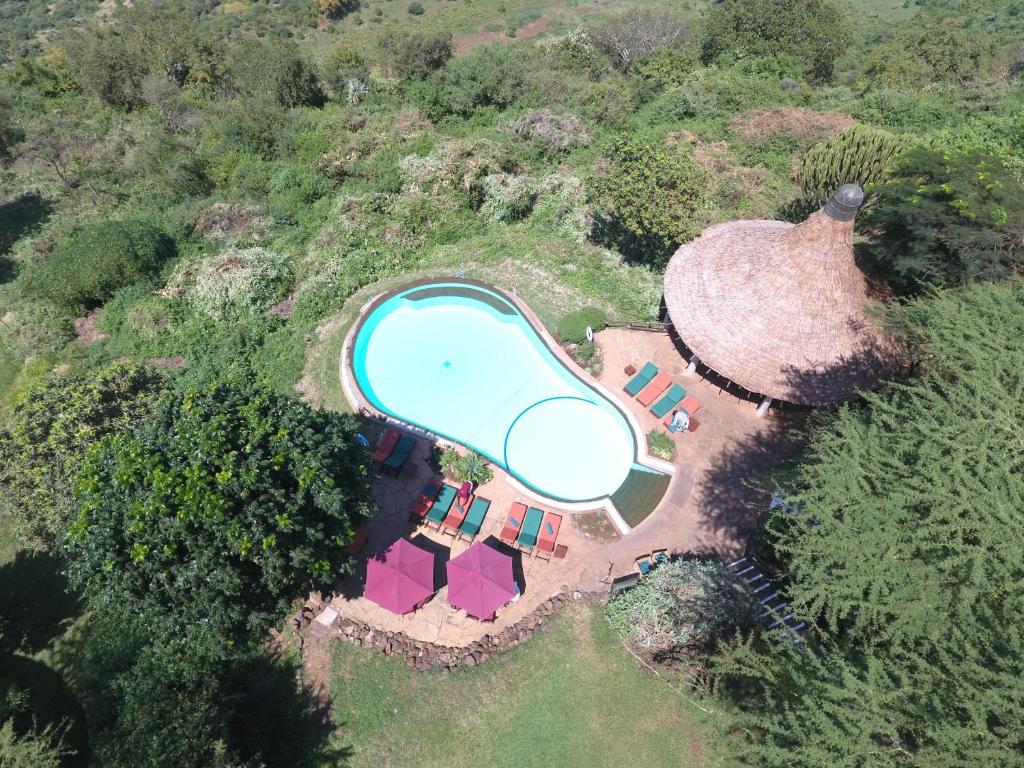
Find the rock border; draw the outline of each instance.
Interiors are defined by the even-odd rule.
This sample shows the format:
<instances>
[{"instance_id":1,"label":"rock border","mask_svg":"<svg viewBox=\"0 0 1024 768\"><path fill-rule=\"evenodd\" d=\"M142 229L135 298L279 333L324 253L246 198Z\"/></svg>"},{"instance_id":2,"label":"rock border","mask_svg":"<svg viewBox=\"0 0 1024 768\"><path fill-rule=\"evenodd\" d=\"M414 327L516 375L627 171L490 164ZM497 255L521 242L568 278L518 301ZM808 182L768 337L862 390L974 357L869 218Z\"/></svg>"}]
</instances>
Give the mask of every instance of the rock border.
<instances>
[{"instance_id":1,"label":"rock border","mask_svg":"<svg viewBox=\"0 0 1024 768\"><path fill-rule=\"evenodd\" d=\"M497 654L505 652L523 643L537 632L545 628L550 619L560 614L566 606L575 603L605 604L611 595L607 591L591 592L574 590L561 592L546 600L515 624L495 634L489 634L464 647L447 646L415 639L401 632L379 630L363 622L340 616L330 604L320 601L308 603L290 622L299 635L300 648L303 644L302 632L307 631L324 639L333 638L344 639L358 646L379 651L386 656L402 656L409 667L418 671L442 668L449 670L460 666L475 667Z\"/></svg>"}]
</instances>

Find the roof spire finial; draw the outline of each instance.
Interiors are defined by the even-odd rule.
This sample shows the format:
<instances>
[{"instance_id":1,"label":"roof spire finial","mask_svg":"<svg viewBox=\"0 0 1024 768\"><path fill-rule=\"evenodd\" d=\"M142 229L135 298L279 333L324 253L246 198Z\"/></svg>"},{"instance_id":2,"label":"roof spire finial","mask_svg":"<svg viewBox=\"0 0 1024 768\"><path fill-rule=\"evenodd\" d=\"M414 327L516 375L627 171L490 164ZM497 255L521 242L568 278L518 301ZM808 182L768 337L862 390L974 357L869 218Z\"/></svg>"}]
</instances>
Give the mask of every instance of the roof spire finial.
<instances>
[{"instance_id":1,"label":"roof spire finial","mask_svg":"<svg viewBox=\"0 0 1024 768\"><path fill-rule=\"evenodd\" d=\"M825 213L835 221L846 222L853 221L863 201L864 193L860 186L856 184L848 183L839 187L824 208Z\"/></svg>"}]
</instances>

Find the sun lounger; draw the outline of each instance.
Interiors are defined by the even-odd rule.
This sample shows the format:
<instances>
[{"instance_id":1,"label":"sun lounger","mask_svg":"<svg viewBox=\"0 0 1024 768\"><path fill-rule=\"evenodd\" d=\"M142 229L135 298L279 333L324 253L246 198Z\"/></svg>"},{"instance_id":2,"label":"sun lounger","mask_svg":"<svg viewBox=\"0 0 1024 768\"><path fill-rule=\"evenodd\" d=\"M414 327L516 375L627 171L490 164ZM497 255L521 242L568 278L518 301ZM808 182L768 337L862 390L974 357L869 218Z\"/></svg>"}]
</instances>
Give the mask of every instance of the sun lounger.
<instances>
[{"instance_id":1,"label":"sun lounger","mask_svg":"<svg viewBox=\"0 0 1024 768\"><path fill-rule=\"evenodd\" d=\"M518 538L518 543L521 548L531 550L536 546L538 535L544 515L543 511L537 508L529 507Z\"/></svg>"},{"instance_id":2,"label":"sun lounger","mask_svg":"<svg viewBox=\"0 0 1024 768\"><path fill-rule=\"evenodd\" d=\"M457 495L457 489L444 483L436 499L425 516L425 522L439 526L451 508Z\"/></svg>"},{"instance_id":3,"label":"sun lounger","mask_svg":"<svg viewBox=\"0 0 1024 768\"><path fill-rule=\"evenodd\" d=\"M668 552L665 548L660 550L656 550L652 552L652 559L655 565L663 564L669 562L669 557Z\"/></svg>"},{"instance_id":4,"label":"sun lounger","mask_svg":"<svg viewBox=\"0 0 1024 768\"><path fill-rule=\"evenodd\" d=\"M562 519L561 516L552 512L546 512L542 523L540 529L535 552L537 556L548 560L555 551L555 545Z\"/></svg>"},{"instance_id":5,"label":"sun lounger","mask_svg":"<svg viewBox=\"0 0 1024 768\"><path fill-rule=\"evenodd\" d=\"M458 534L459 530L467 515L475 496L471 493L465 500L461 499L457 496L450 510L442 522L440 530L444 533L454 536Z\"/></svg>"},{"instance_id":6,"label":"sun lounger","mask_svg":"<svg viewBox=\"0 0 1024 768\"><path fill-rule=\"evenodd\" d=\"M504 526L499 536L501 541L511 546L515 543L527 511L526 505L517 502L512 504Z\"/></svg>"},{"instance_id":7,"label":"sun lounger","mask_svg":"<svg viewBox=\"0 0 1024 768\"><path fill-rule=\"evenodd\" d=\"M400 439L389 457L383 463L385 470L393 470L397 476L411 454L416 445L416 439L409 435L403 435Z\"/></svg>"},{"instance_id":8,"label":"sun lounger","mask_svg":"<svg viewBox=\"0 0 1024 768\"><path fill-rule=\"evenodd\" d=\"M466 518L459 529L458 536L460 538L464 537L470 541L478 534L491 504L490 500L480 497L476 497L471 504Z\"/></svg>"},{"instance_id":9,"label":"sun lounger","mask_svg":"<svg viewBox=\"0 0 1024 768\"><path fill-rule=\"evenodd\" d=\"M358 554L364 547L370 535L370 529L369 524L363 524L355 533L351 542L345 548L346 553L353 555Z\"/></svg>"},{"instance_id":10,"label":"sun lounger","mask_svg":"<svg viewBox=\"0 0 1024 768\"><path fill-rule=\"evenodd\" d=\"M689 416L692 416L701 409L701 404L693 395L684 397L679 407L686 411Z\"/></svg>"},{"instance_id":11,"label":"sun lounger","mask_svg":"<svg viewBox=\"0 0 1024 768\"><path fill-rule=\"evenodd\" d=\"M645 576L653 569L653 564L649 555L645 555L636 559L635 563L640 575Z\"/></svg>"},{"instance_id":12,"label":"sun lounger","mask_svg":"<svg viewBox=\"0 0 1024 768\"><path fill-rule=\"evenodd\" d=\"M413 503L410 513L410 517L418 519L423 518L430 509L442 486L442 482L435 478L433 478L425 484L419 496Z\"/></svg>"},{"instance_id":13,"label":"sun lounger","mask_svg":"<svg viewBox=\"0 0 1024 768\"><path fill-rule=\"evenodd\" d=\"M658 368L648 361L640 371L631 378L624 387L624 391L631 396L636 396L651 380L658 372Z\"/></svg>"},{"instance_id":14,"label":"sun lounger","mask_svg":"<svg viewBox=\"0 0 1024 768\"><path fill-rule=\"evenodd\" d=\"M685 397L686 393L685 389L681 386L677 384L673 384L668 391L655 405L651 407L650 411L656 418L662 418L669 412Z\"/></svg>"},{"instance_id":15,"label":"sun lounger","mask_svg":"<svg viewBox=\"0 0 1024 768\"><path fill-rule=\"evenodd\" d=\"M672 382L668 374L660 371L641 391L636 398L639 403L646 407L650 406L656 398L663 394Z\"/></svg>"},{"instance_id":16,"label":"sun lounger","mask_svg":"<svg viewBox=\"0 0 1024 768\"><path fill-rule=\"evenodd\" d=\"M401 436L401 432L392 428L388 428L380 439L376 449L371 457L373 461L380 462L384 462L391 454L395 448Z\"/></svg>"}]
</instances>

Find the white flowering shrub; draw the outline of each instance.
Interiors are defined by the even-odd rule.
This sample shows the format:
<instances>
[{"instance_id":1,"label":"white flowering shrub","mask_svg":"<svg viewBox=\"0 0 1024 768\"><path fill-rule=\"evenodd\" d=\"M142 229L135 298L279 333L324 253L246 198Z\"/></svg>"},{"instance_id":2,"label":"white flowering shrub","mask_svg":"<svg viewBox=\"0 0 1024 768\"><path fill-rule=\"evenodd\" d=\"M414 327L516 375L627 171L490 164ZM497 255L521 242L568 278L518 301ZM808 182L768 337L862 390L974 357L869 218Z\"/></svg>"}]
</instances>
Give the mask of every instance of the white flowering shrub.
<instances>
[{"instance_id":1,"label":"white flowering shrub","mask_svg":"<svg viewBox=\"0 0 1024 768\"><path fill-rule=\"evenodd\" d=\"M399 169L402 177L404 192L420 192L435 195L452 190L460 190L468 195L470 203L476 208L483 200L483 179L489 175L502 172L508 162L507 154L500 144L486 139L453 139L442 142L427 156L409 155L399 160Z\"/></svg>"},{"instance_id":2,"label":"white flowering shrub","mask_svg":"<svg viewBox=\"0 0 1024 768\"><path fill-rule=\"evenodd\" d=\"M542 222L579 244L585 242L590 235L593 222L591 214L585 203L586 191L582 180L572 175L563 173L553 173L543 177L536 183L536 199L532 217L535 222Z\"/></svg>"},{"instance_id":3,"label":"white flowering shrub","mask_svg":"<svg viewBox=\"0 0 1024 768\"><path fill-rule=\"evenodd\" d=\"M264 311L284 295L290 283L292 272L292 262L288 257L263 248L231 248L219 254L179 268L168 287L166 294L183 296L199 311L217 318Z\"/></svg>"},{"instance_id":4,"label":"white flowering shrub","mask_svg":"<svg viewBox=\"0 0 1024 768\"><path fill-rule=\"evenodd\" d=\"M561 152L566 152L577 146L589 144L590 138L589 132L581 119L572 113L557 114L545 109L538 109L529 111L509 123L506 127L507 131L528 142L539 144Z\"/></svg>"},{"instance_id":5,"label":"white flowering shrub","mask_svg":"<svg viewBox=\"0 0 1024 768\"><path fill-rule=\"evenodd\" d=\"M737 627L749 626L753 618L753 599L719 561L676 560L658 565L633 588L614 597L608 604L607 613L612 623L629 637L632 642L656 658L668 658L685 648L709 649L717 640L733 633Z\"/></svg>"},{"instance_id":6,"label":"white flowering shrub","mask_svg":"<svg viewBox=\"0 0 1024 768\"><path fill-rule=\"evenodd\" d=\"M531 176L500 173L488 175L483 181L484 201L481 208L481 212L500 222L511 222L520 220L528 216L532 210L538 192Z\"/></svg>"}]
</instances>

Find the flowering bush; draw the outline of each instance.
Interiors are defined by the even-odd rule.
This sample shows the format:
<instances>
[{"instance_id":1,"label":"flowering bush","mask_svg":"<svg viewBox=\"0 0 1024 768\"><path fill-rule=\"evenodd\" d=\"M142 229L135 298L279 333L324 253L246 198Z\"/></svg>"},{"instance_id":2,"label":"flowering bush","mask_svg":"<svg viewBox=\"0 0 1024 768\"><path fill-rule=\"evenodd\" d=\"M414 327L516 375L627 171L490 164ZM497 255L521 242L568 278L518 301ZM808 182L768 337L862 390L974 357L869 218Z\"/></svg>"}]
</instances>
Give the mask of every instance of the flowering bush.
<instances>
[{"instance_id":1,"label":"flowering bush","mask_svg":"<svg viewBox=\"0 0 1024 768\"><path fill-rule=\"evenodd\" d=\"M585 242L589 237L593 222L591 214L585 203L586 191L583 182L573 175L562 173L553 173L541 177L536 185L536 200L532 216L535 221L543 222L579 244Z\"/></svg>"},{"instance_id":2,"label":"flowering bush","mask_svg":"<svg viewBox=\"0 0 1024 768\"><path fill-rule=\"evenodd\" d=\"M483 179L484 202L480 211L500 222L508 222L521 220L530 214L537 195L538 194L531 176L499 173L489 175Z\"/></svg>"},{"instance_id":3,"label":"flowering bush","mask_svg":"<svg viewBox=\"0 0 1024 768\"><path fill-rule=\"evenodd\" d=\"M483 180L486 176L506 170L508 159L504 148L495 142L486 139L472 140L453 139L441 142L428 156L409 155L399 160L399 168L406 191L423 191L429 194L437 194L447 190L459 190L467 194L472 205L477 206L483 201Z\"/></svg>"},{"instance_id":4,"label":"flowering bush","mask_svg":"<svg viewBox=\"0 0 1024 768\"><path fill-rule=\"evenodd\" d=\"M544 145L558 151L565 152L578 145L587 145L590 140L589 132L579 117L571 113L555 114L545 109L538 109L527 112L507 125L507 131L527 141Z\"/></svg>"},{"instance_id":5,"label":"flowering bush","mask_svg":"<svg viewBox=\"0 0 1024 768\"><path fill-rule=\"evenodd\" d=\"M179 268L168 287L168 295L184 295L196 309L213 317L221 317L262 311L266 309L284 294L290 282L292 265L288 257L263 248L232 249L218 255Z\"/></svg>"}]
</instances>

